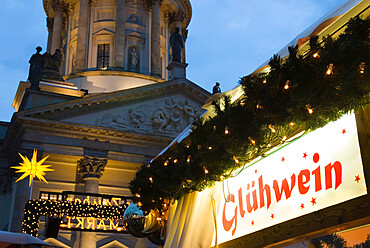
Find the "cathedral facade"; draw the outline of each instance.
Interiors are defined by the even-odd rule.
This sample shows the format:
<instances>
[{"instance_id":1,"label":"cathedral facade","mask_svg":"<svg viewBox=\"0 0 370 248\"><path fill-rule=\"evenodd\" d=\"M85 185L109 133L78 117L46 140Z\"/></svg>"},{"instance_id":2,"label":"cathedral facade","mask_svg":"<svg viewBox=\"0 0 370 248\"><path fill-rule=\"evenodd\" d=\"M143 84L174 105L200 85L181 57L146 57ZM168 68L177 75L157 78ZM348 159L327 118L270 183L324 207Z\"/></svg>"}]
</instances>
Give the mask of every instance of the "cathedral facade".
<instances>
[{"instance_id":1,"label":"cathedral facade","mask_svg":"<svg viewBox=\"0 0 370 248\"><path fill-rule=\"evenodd\" d=\"M192 13L189 0L42 0L47 17L48 39L46 53L41 55L43 71L36 83L31 75L29 80L20 82L13 104L16 110L10 123L0 123L1 165L4 188L1 198L3 211L0 221L10 231L21 232L24 206L31 199L61 200L64 191L130 197L129 184L141 166L152 159L174 139L181 131L204 113L202 106L211 93L186 79L185 40ZM59 231L58 238L46 237L44 228L49 219L43 217L40 222L39 237L52 244L62 247L153 247L149 240L136 238L128 234L64 229ZM34 150L38 151L38 160L49 155L45 163L55 170L44 175L48 183L35 181L30 188L27 179L14 183L19 176L9 168L21 162L19 154L31 158ZM173 44L171 36L177 30L177 44ZM35 65L31 58L31 74ZM178 54L173 58L174 49Z\"/></svg>"}]
</instances>

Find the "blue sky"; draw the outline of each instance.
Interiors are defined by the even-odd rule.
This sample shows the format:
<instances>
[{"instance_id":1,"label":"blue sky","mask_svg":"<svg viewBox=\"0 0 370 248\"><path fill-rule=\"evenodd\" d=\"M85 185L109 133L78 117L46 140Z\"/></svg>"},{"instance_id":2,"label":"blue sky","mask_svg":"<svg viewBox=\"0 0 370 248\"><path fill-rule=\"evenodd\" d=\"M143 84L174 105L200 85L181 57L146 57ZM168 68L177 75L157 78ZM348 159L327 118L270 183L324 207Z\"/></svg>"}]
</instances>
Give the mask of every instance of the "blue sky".
<instances>
[{"instance_id":1,"label":"blue sky","mask_svg":"<svg viewBox=\"0 0 370 248\"><path fill-rule=\"evenodd\" d=\"M187 77L193 82L210 91L216 81L220 82L222 91L226 91L235 87L241 77L249 74L283 47L302 31L325 14L345 0L191 0L193 11L193 17L189 26L189 33L186 45L187 61L189 65L187 69ZM14 111L12 104L19 82L27 79L30 56L35 52L35 47L39 45L46 49L47 32L46 25L46 16L43 9L42 0L2 0L0 14L0 47L1 51L0 60L0 121L9 121Z\"/></svg>"}]
</instances>

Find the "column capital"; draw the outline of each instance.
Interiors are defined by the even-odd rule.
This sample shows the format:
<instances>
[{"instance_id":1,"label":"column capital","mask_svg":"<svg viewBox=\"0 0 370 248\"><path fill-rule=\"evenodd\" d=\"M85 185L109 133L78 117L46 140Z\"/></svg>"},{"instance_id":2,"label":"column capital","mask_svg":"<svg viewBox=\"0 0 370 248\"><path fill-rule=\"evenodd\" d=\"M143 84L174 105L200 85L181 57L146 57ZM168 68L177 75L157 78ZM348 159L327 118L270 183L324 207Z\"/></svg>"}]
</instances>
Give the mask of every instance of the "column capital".
<instances>
[{"instance_id":1,"label":"column capital","mask_svg":"<svg viewBox=\"0 0 370 248\"><path fill-rule=\"evenodd\" d=\"M58 11L65 12L67 13L69 10L69 4L64 2L63 0L52 0L51 3L51 5L54 11Z\"/></svg>"},{"instance_id":2,"label":"column capital","mask_svg":"<svg viewBox=\"0 0 370 248\"><path fill-rule=\"evenodd\" d=\"M162 4L163 0L147 0L148 5L151 6L160 6Z\"/></svg>"},{"instance_id":3,"label":"column capital","mask_svg":"<svg viewBox=\"0 0 370 248\"><path fill-rule=\"evenodd\" d=\"M89 178L93 178L100 179L107 163L107 158L92 157L88 156L84 156L83 158L78 161L78 174L84 179Z\"/></svg>"},{"instance_id":4,"label":"column capital","mask_svg":"<svg viewBox=\"0 0 370 248\"><path fill-rule=\"evenodd\" d=\"M179 22L183 22L185 18L185 12L182 10L177 10L179 11L168 12L166 15L167 19L169 23Z\"/></svg>"}]
</instances>

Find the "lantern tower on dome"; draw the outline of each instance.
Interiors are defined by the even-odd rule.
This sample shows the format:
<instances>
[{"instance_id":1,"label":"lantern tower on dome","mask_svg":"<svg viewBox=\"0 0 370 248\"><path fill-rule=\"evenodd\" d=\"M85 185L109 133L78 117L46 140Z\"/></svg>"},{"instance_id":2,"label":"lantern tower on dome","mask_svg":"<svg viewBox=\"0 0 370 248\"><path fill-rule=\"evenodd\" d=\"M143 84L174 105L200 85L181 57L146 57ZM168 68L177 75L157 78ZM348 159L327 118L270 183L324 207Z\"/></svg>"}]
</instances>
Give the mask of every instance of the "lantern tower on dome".
<instances>
[{"instance_id":1,"label":"lantern tower on dome","mask_svg":"<svg viewBox=\"0 0 370 248\"><path fill-rule=\"evenodd\" d=\"M167 68L172 59L170 41L171 34L178 28L185 42L187 34L187 27L190 21L192 12L189 0L42 0L47 17L48 36L47 51L52 55L58 48L61 52L63 57L60 69L60 73L66 81L73 83L80 89L87 90L91 93L109 92L141 86L172 79L170 72ZM185 49L181 50L181 63L185 64ZM185 66L183 74L185 78Z\"/></svg>"}]
</instances>

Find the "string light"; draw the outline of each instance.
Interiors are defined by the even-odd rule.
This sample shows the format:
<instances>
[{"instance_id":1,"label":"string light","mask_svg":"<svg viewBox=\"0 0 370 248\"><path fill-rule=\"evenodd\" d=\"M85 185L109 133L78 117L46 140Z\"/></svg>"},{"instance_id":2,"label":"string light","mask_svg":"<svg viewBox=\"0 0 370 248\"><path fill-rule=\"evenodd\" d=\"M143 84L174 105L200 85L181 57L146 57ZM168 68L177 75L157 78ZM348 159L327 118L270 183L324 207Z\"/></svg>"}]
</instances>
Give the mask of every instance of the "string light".
<instances>
[{"instance_id":1,"label":"string light","mask_svg":"<svg viewBox=\"0 0 370 248\"><path fill-rule=\"evenodd\" d=\"M178 161L178 159L176 159L172 162L177 163Z\"/></svg>"},{"instance_id":2,"label":"string light","mask_svg":"<svg viewBox=\"0 0 370 248\"><path fill-rule=\"evenodd\" d=\"M306 108L308 112L308 113L312 115L313 114L313 110L309 104L308 105L307 103Z\"/></svg>"},{"instance_id":3,"label":"string light","mask_svg":"<svg viewBox=\"0 0 370 248\"><path fill-rule=\"evenodd\" d=\"M213 126L213 130L216 131L216 126Z\"/></svg>"},{"instance_id":4,"label":"string light","mask_svg":"<svg viewBox=\"0 0 370 248\"><path fill-rule=\"evenodd\" d=\"M258 103L256 106L257 109L263 109L263 106Z\"/></svg>"},{"instance_id":5,"label":"string light","mask_svg":"<svg viewBox=\"0 0 370 248\"><path fill-rule=\"evenodd\" d=\"M248 139L252 145L255 145L256 144L255 140L254 140L250 137L248 137Z\"/></svg>"},{"instance_id":6,"label":"string light","mask_svg":"<svg viewBox=\"0 0 370 248\"><path fill-rule=\"evenodd\" d=\"M276 130L272 124L271 124L268 126L272 133L275 133L276 131Z\"/></svg>"},{"instance_id":7,"label":"string light","mask_svg":"<svg viewBox=\"0 0 370 248\"><path fill-rule=\"evenodd\" d=\"M136 197L140 198L140 194L135 194Z\"/></svg>"},{"instance_id":8,"label":"string light","mask_svg":"<svg viewBox=\"0 0 370 248\"><path fill-rule=\"evenodd\" d=\"M168 164L168 160L167 160L164 162L164 166L167 166Z\"/></svg>"},{"instance_id":9,"label":"string light","mask_svg":"<svg viewBox=\"0 0 370 248\"><path fill-rule=\"evenodd\" d=\"M290 124L289 125L293 127L295 125L294 122L290 122Z\"/></svg>"},{"instance_id":10,"label":"string light","mask_svg":"<svg viewBox=\"0 0 370 248\"><path fill-rule=\"evenodd\" d=\"M359 66L360 73L363 74L365 73L365 66L366 66L365 62L361 62Z\"/></svg>"},{"instance_id":11,"label":"string light","mask_svg":"<svg viewBox=\"0 0 370 248\"><path fill-rule=\"evenodd\" d=\"M229 131L227 126L225 126L225 134L229 134Z\"/></svg>"},{"instance_id":12,"label":"string light","mask_svg":"<svg viewBox=\"0 0 370 248\"><path fill-rule=\"evenodd\" d=\"M221 174L220 179L223 180L224 178L223 174L222 176Z\"/></svg>"},{"instance_id":13,"label":"string light","mask_svg":"<svg viewBox=\"0 0 370 248\"><path fill-rule=\"evenodd\" d=\"M329 75L333 74L333 64L332 63L328 65L327 68L326 74Z\"/></svg>"},{"instance_id":14,"label":"string light","mask_svg":"<svg viewBox=\"0 0 370 248\"><path fill-rule=\"evenodd\" d=\"M265 78L263 81L263 84L266 84L267 82L267 80Z\"/></svg>"},{"instance_id":15,"label":"string light","mask_svg":"<svg viewBox=\"0 0 370 248\"><path fill-rule=\"evenodd\" d=\"M207 174L210 172L205 168L204 169L204 173Z\"/></svg>"},{"instance_id":16,"label":"string light","mask_svg":"<svg viewBox=\"0 0 370 248\"><path fill-rule=\"evenodd\" d=\"M314 58L318 58L319 56L318 52L314 53L313 56Z\"/></svg>"},{"instance_id":17,"label":"string light","mask_svg":"<svg viewBox=\"0 0 370 248\"><path fill-rule=\"evenodd\" d=\"M287 138L287 136L283 136L282 141L285 141Z\"/></svg>"},{"instance_id":18,"label":"string light","mask_svg":"<svg viewBox=\"0 0 370 248\"><path fill-rule=\"evenodd\" d=\"M235 155L234 154L233 158L236 164L239 164L239 160L237 159Z\"/></svg>"},{"instance_id":19,"label":"string light","mask_svg":"<svg viewBox=\"0 0 370 248\"><path fill-rule=\"evenodd\" d=\"M153 178L151 177L149 177L149 180L152 184L153 182Z\"/></svg>"},{"instance_id":20,"label":"string light","mask_svg":"<svg viewBox=\"0 0 370 248\"><path fill-rule=\"evenodd\" d=\"M187 161L188 164L190 161L191 156L190 155L188 156L186 161Z\"/></svg>"},{"instance_id":21,"label":"string light","mask_svg":"<svg viewBox=\"0 0 370 248\"><path fill-rule=\"evenodd\" d=\"M290 86L290 80L287 80L284 87L285 90L288 90Z\"/></svg>"},{"instance_id":22,"label":"string light","mask_svg":"<svg viewBox=\"0 0 370 248\"><path fill-rule=\"evenodd\" d=\"M207 148L210 150L212 150L212 147L210 146Z\"/></svg>"}]
</instances>

